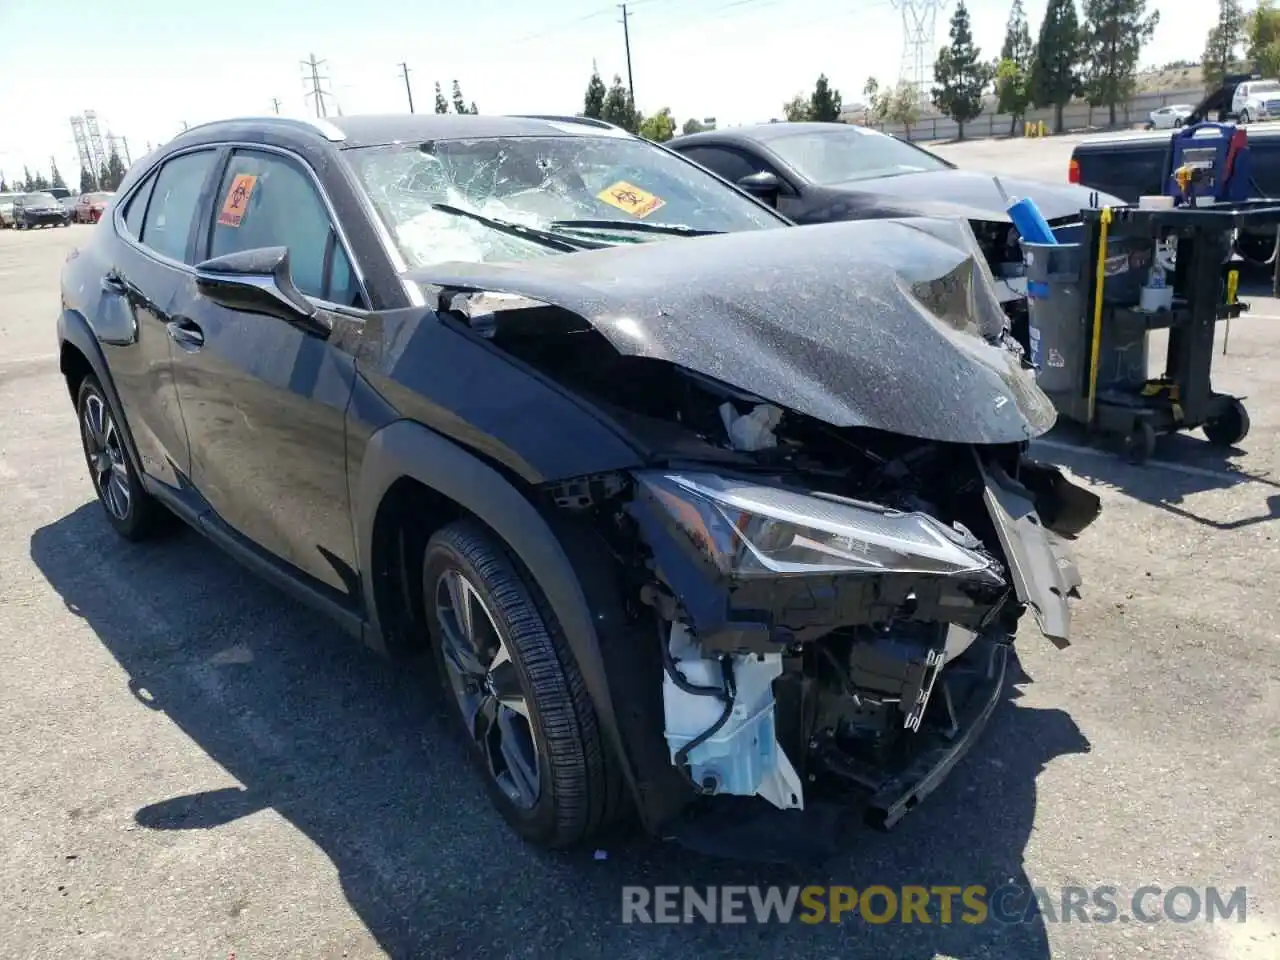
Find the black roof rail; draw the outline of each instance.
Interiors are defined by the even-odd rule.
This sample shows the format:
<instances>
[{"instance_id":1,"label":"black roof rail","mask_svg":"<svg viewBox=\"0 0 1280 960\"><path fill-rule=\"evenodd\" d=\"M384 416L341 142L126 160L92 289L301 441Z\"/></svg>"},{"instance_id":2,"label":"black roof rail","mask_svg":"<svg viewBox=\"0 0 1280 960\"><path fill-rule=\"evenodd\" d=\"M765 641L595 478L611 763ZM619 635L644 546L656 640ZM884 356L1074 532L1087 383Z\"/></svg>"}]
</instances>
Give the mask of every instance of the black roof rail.
<instances>
[{"instance_id":1,"label":"black roof rail","mask_svg":"<svg viewBox=\"0 0 1280 960\"><path fill-rule=\"evenodd\" d=\"M301 118L276 115L249 116L233 116L205 122L189 127L182 133L186 133L219 124L246 122L264 123L304 129L317 134L332 142L343 142L347 136L335 125L321 118Z\"/></svg>"}]
</instances>

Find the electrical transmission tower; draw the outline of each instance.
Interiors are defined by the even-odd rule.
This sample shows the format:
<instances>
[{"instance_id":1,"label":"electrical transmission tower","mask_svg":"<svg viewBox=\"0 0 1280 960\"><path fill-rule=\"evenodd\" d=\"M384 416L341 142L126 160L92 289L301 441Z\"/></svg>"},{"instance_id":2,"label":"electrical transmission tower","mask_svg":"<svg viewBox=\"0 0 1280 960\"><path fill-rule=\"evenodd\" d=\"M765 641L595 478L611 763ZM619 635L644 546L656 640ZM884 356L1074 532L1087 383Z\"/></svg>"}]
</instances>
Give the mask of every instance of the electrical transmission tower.
<instances>
[{"instance_id":1,"label":"electrical transmission tower","mask_svg":"<svg viewBox=\"0 0 1280 960\"><path fill-rule=\"evenodd\" d=\"M96 186L98 170L94 163L85 127L84 116L71 116L70 121L76 146L81 170L87 172Z\"/></svg>"},{"instance_id":2,"label":"electrical transmission tower","mask_svg":"<svg viewBox=\"0 0 1280 960\"><path fill-rule=\"evenodd\" d=\"M128 148L127 138L108 133L106 139L110 150L118 155L122 160L126 170L131 167L132 163Z\"/></svg>"},{"instance_id":3,"label":"electrical transmission tower","mask_svg":"<svg viewBox=\"0 0 1280 960\"><path fill-rule=\"evenodd\" d=\"M916 92L917 100L922 103L928 103L933 79L933 68L937 50L936 41L936 26L938 15L947 5L948 0L892 0L893 6L902 12L904 42L901 66L900 80L911 85Z\"/></svg>"},{"instance_id":4,"label":"electrical transmission tower","mask_svg":"<svg viewBox=\"0 0 1280 960\"><path fill-rule=\"evenodd\" d=\"M91 154L95 163L94 170L96 171L106 165L108 157L98 125L96 112L88 109L84 114L85 125Z\"/></svg>"},{"instance_id":5,"label":"electrical transmission tower","mask_svg":"<svg viewBox=\"0 0 1280 960\"><path fill-rule=\"evenodd\" d=\"M322 76L319 71L321 67L326 65L327 61L317 59L313 53L307 60L300 62L304 69L304 85L310 87L305 96L307 100L314 100L317 117L322 118L327 116L325 98L333 95L321 87L322 82L328 80L327 76Z\"/></svg>"}]
</instances>

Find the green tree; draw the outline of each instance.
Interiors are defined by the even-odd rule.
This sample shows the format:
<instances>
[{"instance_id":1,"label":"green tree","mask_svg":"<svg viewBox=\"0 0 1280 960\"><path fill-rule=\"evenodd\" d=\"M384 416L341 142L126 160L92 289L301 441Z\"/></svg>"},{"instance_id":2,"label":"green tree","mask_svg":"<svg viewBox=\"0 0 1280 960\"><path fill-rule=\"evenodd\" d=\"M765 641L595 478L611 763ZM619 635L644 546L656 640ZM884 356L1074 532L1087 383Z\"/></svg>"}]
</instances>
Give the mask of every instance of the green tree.
<instances>
[{"instance_id":1,"label":"green tree","mask_svg":"<svg viewBox=\"0 0 1280 960\"><path fill-rule=\"evenodd\" d=\"M81 193L93 192L97 190L97 184L93 174L88 168L82 167L80 172L79 191Z\"/></svg>"},{"instance_id":2,"label":"green tree","mask_svg":"<svg viewBox=\"0 0 1280 960\"><path fill-rule=\"evenodd\" d=\"M869 77L863 87L863 95L866 99L868 121L879 123L883 123L888 114L892 98L892 91L882 91L876 77Z\"/></svg>"},{"instance_id":3,"label":"green tree","mask_svg":"<svg viewBox=\"0 0 1280 960\"><path fill-rule=\"evenodd\" d=\"M1248 41L1248 58L1253 62L1255 69L1267 77L1274 77L1280 74L1280 9L1276 8L1274 0L1260 0L1258 7L1247 17L1246 30Z\"/></svg>"},{"instance_id":4,"label":"green tree","mask_svg":"<svg viewBox=\"0 0 1280 960\"><path fill-rule=\"evenodd\" d=\"M783 115L786 120L792 122L801 122L809 120L810 100L802 94L798 93L783 105Z\"/></svg>"},{"instance_id":5,"label":"green tree","mask_svg":"<svg viewBox=\"0 0 1280 960\"><path fill-rule=\"evenodd\" d=\"M24 165L23 170L23 178L19 183L19 189L23 191L31 191L35 189L35 181L28 167Z\"/></svg>"},{"instance_id":6,"label":"green tree","mask_svg":"<svg viewBox=\"0 0 1280 960\"><path fill-rule=\"evenodd\" d=\"M448 102L444 96L439 82L435 82L435 101L434 110L436 114L447 114L449 106Z\"/></svg>"},{"instance_id":7,"label":"green tree","mask_svg":"<svg viewBox=\"0 0 1280 960\"><path fill-rule=\"evenodd\" d=\"M1054 108L1054 133L1063 132L1063 109L1070 100L1084 92L1080 75L1081 49L1081 34L1074 0L1049 0L1041 27L1031 70L1031 85L1032 101L1039 108Z\"/></svg>"},{"instance_id":8,"label":"green tree","mask_svg":"<svg viewBox=\"0 0 1280 960\"><path fill-rule=\"evenodd\" d=\"M109 155L106 166L107 178L111 185L103 189L117 190L127 174L127 170L117 150L113 147Z\"/></svg>"},{"instance_id":9,"label":"green tree","mask_svg":"<svg viewBox=\"0 0 1280 960\"><path fill-rule=\"evenodd\" d=\"M1212 90L1220 84L1235 62L1238 48L1245 39L1245 18L1239 0L1219 0L1219 10L1217 22L1208 33L1202 57L1202 76L1207 89Z\"/></svg>"},{"instance_id":10,"label":"green tree","mask_svg":"<svg viewBox=\"0 0 1280 960\"><path fill-rule=\"evenodd\" d=\"M839 91L831 87L825 74L821 74L816 82L814 90L809 100L807 115L807 120L822 122L839 122L842 112L842 99Z\"/></svg>"},{"instance_id":11,"label":"green tree","mask_svg":"<svg viewBox=\"0 0 1280 960\"><path fill-rule=\"evenodd\" d=\"M620 75L615 74L613 81L607 92L603 106L601 119L634 133L638 133L640 118L628 89L623 83Z\"/></svg>"},{"instance_id":12,"label":"green tree","mask_svg":"<svg viewBox=\"0 0 1280 960\"><path fill-rule=\"evenodd\" d=\"M663 107L659 112L643 119L639 126L639 132L642 137L655 142L666 142L674 137L676 125L669 107Z\"/></svg>"},{"instance_id":13,"label":"green tree","mask_svg":"<svg viewBox=\"0 0 1280 960\"><path fill-rule=\"evenodd\" d=\"M702 122L695 118L690 118L682 125L682 134L690 134L704 131L706 128Z\"/></svg>"},{"instance_id":14,"label":"green tree","mask_svg":"<svg viewBox=\"0 0 1280 960\"><path fill-rule=\"evenodd\" d=\"M4 174L0 174L0 193L6 193L10 192L10 188L3 175Z\"/></svg>"},{"instance_id":15,"label":"green tree","mask_svg":"<svg viewBox=\"0 0 1280 960\"><path fill-rule=\"evenodd\" d=\"M1159 22L1159 12L1146 13L1146 0L1083 0L1084 24L1082 42L1086 81L1085 92L1091 105L1108 107L1110 124L1114 126L1117 120L1117 105L1128 102L1136 90L1135 78L1142 49L1150 40Z\"/></svg>"},{"instance_id":16,"label":"green tree","mask_svg":"<svg viewBox=\"0 0 1280 960\"><path fill-rule=\"evenodd\" d=\"M918 92L915 86L906 80L899 82L892 92L886 95L885 110L885 119L900 124L904 127L908 141L911 137L911 129L918 122L920 115L920 106Z\"/></svg>"},{"instance_id":17,"label":"green tree","mask_svg":"<svg viewBox=\"0 0 1280 960\"><path fill-rule=\"evenodd\" d=\"M1029 79L1035 48L1031 36L1022 0L1014 0L1006 25L1006 32L995 74L995 90L997 98L997 112L1009 114L1011 119L1010 136L1015 134L1019 121L1023 119L1031 100Z\"/></svg>"},{"instance_id":18,"label":"green tree","mask_svg":"<svg viewBox=\"0 0 1280 960\"><path fill-rule=\"evenodd\" d=\"M43 191L48 189L50 185L49 182L42 173L37 173L34 178L32 185L30 189L37 191Z\"/></svg>"},{"instance_id":19,"label":"green tree","mask_svg":"<svg viewBox=\"0 0 1280 960\"><path fill-rule=\"evenodd\" d=\"M583 116L589 118L602 119L607 90L598 72L598 68L593 62L593 70L585 92Z\"/></svg>"},{"instance_id":20,"label":"green tree","mask_svg":"<svg viewBox=\"0 0 1280 960\"><path fill-rule=\"evenodd\" d=\"M964 126L983 112L983 96L994 75L990 64L982 60L980 48L974 46L969 14L964 2L960 0L953 13L950 25L951 45L939 49L934 68L935 85L932 91L932 101L943 114L957 123L959 139L964 139Z\"/></svg>"},{"instance_id":21,"label":"green tree","mask_svg":"<svg viewBox=\"0 0 1280 960\"><path fill-rule=\"evenodd\" d=\"M51 158L51 166L50 187L66 188L66 184L58 168L55 160Z\"/></svg>"},{"instance_id":22,"label":"green tree","mask_svg":"<svg viewBox=\"0 0 1280 960\"><path fill-rule=\"evenodd\" d=\"M114 186L111 180L109 168L106 162L102 162L99 166L96 179L99 185L99 190L113 190Z\"/></svg>"},{"instance_id":23,"label":"green tree","mask_svg":"<svg viewBox=\"0 0 1280 960\"><path fill-rule=\"evenodd\" d=\"M455 79L452 83L452 103L455 113L460 114L476 113L474 102L471 109L468 108L461 92L459 82Z\"/></svg>"}]
</instances>

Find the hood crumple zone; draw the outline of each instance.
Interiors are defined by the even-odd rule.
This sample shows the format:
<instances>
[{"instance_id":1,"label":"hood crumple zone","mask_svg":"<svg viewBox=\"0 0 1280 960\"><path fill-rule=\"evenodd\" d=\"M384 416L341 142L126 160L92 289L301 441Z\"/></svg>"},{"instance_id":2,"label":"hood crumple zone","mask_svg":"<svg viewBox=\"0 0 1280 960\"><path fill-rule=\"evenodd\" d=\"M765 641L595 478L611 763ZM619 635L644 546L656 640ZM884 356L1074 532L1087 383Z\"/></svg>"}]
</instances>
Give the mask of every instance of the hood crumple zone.
<instances>
[{"instance_id":1,"label":"hood crumple zone","mask_svg":"<svg viewBox=\"0 0 1280 960\"><path fill-rule=\"evenodd\" d=\"M1005 333L1005 318L989 284L989 274L971 245L947 242L942 236L959 226L923 231L917 221L878 220L737 233L696 239L671 240L558 256L525 263L447 263L412 272L412 279L447 291L478 291L515 295L557 306L584 318L622 354L661 359L750 392L769 401L839 427L868 427L928 440L985 444L1019 442L1045 433L1054 423L1055 412Z\"/></svg>"}]
</instances>

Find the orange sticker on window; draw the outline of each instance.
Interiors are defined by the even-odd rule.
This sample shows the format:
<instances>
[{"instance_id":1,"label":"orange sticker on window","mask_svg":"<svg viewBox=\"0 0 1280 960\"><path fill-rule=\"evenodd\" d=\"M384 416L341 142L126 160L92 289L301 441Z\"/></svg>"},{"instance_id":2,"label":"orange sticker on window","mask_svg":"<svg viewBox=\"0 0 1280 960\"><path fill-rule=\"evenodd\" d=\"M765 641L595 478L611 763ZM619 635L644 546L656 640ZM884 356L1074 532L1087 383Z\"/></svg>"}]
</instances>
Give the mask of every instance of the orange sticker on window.
<instances>
[{"instance_id":1,"label":"orange sticker on window","mask_svg":"<svg viewBox=\"0 0 1280 960\"><path fill-rule=\"evenodd\" d=\"M638 218L643 218L665 205L664 200L626 181L620 181L608 187L597 195L598 199Z\"/></svg>"},{"instance_id":2,"label":"orange sticker on window","mask_svg":"<svg viewBox=\"0 0 1280 960\"><path fill-rule=\"evenodd\" d=\"M238 174L233 180L217 220L218 225L233 227L240 227L258 176L247 174Z\"/></svg>"}]
</instances>

